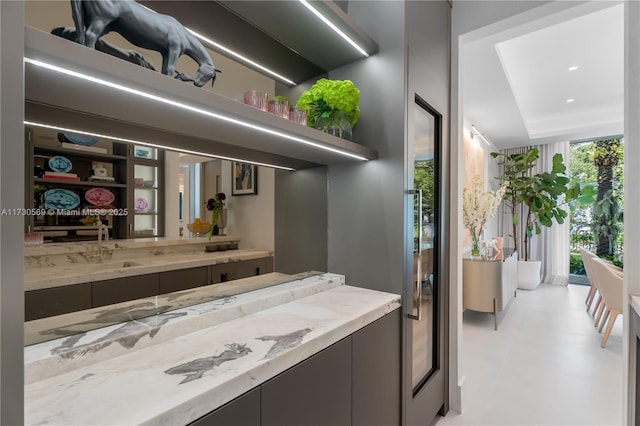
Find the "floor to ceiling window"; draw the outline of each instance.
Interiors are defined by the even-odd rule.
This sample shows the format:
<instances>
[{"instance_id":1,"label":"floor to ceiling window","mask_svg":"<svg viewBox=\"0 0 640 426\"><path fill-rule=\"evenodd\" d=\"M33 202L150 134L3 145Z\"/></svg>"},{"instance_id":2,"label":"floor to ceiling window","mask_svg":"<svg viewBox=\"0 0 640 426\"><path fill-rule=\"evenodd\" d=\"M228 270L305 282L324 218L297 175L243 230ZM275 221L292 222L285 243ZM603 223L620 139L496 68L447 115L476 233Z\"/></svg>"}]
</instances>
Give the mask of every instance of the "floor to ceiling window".
<instances>
[{"instance_id":1,"label":"floor to ceiling window","mask_svg":"<svg viewBox=\"0 0 640 426\"><path fill-rule=\"evenodd\" d=\"M597 185L598 195L593 205L576 207L571 213L571 227L570 240L571 246L570 269L570 282L578 284L588 284L585 278L585 271L579 253L579 248L586 248L601 257L608 258L621 265L624 249L623 214L624 199L623 190L623 155L624 139L620 136L609 137L572 142L570 146L570 155L569 168L572 179L578 180L581 185L590 184Z\"/></svg>"}]
</instances>

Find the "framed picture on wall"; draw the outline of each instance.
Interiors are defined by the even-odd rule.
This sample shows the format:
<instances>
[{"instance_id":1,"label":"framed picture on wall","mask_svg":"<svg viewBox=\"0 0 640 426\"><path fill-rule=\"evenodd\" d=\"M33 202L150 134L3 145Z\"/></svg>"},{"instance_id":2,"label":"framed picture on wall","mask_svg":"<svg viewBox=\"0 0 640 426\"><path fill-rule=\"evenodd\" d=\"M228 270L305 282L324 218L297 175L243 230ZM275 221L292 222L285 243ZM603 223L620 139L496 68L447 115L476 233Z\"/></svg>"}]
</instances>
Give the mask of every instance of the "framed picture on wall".
<instances>
[{"instance_id":1,"label":"framed picture on wall","mask_svg":"<svg viewBox=\"0 0 640 426\"><path fill-rule=\"evenodd\" d=\"M244 195L257 194L257 166L253 164L234 161L232 163L232 195Z\"/></svg>"}]
</instances>

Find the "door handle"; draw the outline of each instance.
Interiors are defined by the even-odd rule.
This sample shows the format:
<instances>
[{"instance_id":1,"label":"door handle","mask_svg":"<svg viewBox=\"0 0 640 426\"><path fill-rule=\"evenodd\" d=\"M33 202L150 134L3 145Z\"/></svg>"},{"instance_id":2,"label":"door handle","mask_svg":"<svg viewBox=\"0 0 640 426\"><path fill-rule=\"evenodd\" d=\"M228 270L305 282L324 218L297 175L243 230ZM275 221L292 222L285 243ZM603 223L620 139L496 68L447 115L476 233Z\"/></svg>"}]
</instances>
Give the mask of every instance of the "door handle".
<instances>
[{"instance_id":1,"label":"door handle","mask_svg":"<svg viewBox=\"0 0 640 426\"><path fill-rule=\"evenodd\" d=\"M418 206L417 219L414 223L418 223L418 237L417 250L418 260L416 277L417 295L417 309L416 306L416 302L413 296L413 292L411 292L412 303L411 304L411 311L407 314L410 319L421 321L421 310L422 288L421 282L422 272L422 249L421 245L422 235L422 189L411 189L406 191L407 194L414 196L418 195Z\"/></svg>"}]
</instances>

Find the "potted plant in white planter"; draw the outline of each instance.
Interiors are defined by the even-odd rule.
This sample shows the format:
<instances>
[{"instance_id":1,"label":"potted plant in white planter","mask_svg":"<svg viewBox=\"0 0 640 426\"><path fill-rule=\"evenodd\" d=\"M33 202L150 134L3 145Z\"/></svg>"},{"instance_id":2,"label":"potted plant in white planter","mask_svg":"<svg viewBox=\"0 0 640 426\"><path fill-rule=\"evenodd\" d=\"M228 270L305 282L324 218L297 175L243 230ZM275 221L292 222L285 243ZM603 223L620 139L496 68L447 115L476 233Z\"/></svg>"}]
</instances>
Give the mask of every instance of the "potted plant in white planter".
<instances>
[{"instance_id":1,"label":"potted plant in white planter","mask_svg":"<svg viewBox=\"0 0 640 426\"><path fill-rule=\"evenodd\" d=\"M514 247L518 252L520 260L518 266L518 288L525 289L534 289L540 284L541 261L530 259L530 242L534 235L540 234L542 226L551 227L554 221L561 224L569 214L565 207L574 201L583 204L593 203L595 189L591 186L580 187L579 183L571 181L569 177L565 174L566 168L561 154L555 154L552 161L552 171L534 174L530 173L539 159L539 152L537 148L530 148L525 153L508 155L494 152L490 154L495 158L499 158L499 164L504 167L503 177L498 178L508 186L504 198L506 205L511 209ZM525 215L524 219L525 229L522 243L518 239L517 228L520 222L516 207L521 204L525 206Z\"/></svg>"}]
</instances>

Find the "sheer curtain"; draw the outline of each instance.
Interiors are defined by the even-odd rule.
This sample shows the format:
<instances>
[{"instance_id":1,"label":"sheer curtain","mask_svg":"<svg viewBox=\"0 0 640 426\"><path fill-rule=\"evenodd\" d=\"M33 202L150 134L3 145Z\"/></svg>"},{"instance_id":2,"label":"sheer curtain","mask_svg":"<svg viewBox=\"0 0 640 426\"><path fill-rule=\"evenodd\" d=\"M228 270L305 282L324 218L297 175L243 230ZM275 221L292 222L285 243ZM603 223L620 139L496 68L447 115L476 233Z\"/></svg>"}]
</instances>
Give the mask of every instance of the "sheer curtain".
<instances>
[{"instance_id":1,"label":"sheer curtain","mask_svg":"<svg viewBox=\"0 0 640 426\"><path fill-rule=\"evenodd\" d=\"M551 228L543 227L541 234L535 238L540 238L542 250L541 254L538 258L542 260L542 270L543 282L556 285L568 285L570 254L570 230L569 215L563 224L554 223ZM545 165L545 170L548 171L552 169L552 159L554 154L558 153L562 154L566 166L568 167L570 151L568 141L548 144L539 146L540 154L540 159L539 163ZM568 213L569 207L565 207Z\"/></svg>"},{"instance_id":2,"label":"sheer curtain","mask_svg":"<svg viewBox=\"0 0 640 426\"><path fill-rule=\"evenodd\" d=\"M541 235L534 235L530 245L530 259L542 261L542 282L557 285L564 285L568 284L569 268L569 232L570 228L568 218L563 225L555 223L551 228L543 227ZM536 146L539 151L539 160L536 166L532 171L533 174L551 170L553 155L560 152L567 166L569 162L569 142L554 143ZM513 247L512 228L512 221L509 208L502 203L498 215L498 229L504 238L504 247ZM526 209L520 205L516 212L521 220L516 230L519 241L522 245L525 227L522 219L526 216ZM531 146L501 150L500 152L509 155L526 152ZM519 247L521 258L524 253L523 247ZM504 172L501 167L500 173Z\"/></svg>"}]
</instances>

